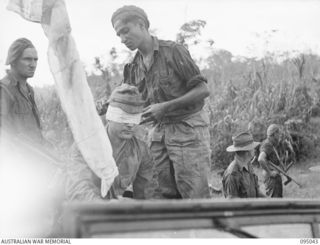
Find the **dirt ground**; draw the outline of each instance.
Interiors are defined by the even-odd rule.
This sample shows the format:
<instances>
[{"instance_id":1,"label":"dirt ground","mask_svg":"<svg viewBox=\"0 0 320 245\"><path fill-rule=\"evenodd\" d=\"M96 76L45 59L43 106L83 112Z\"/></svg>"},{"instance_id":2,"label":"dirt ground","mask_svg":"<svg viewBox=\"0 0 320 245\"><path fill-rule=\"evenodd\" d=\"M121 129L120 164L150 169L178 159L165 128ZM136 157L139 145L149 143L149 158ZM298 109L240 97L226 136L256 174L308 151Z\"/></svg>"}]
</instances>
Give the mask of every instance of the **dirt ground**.
<instances>
[{"instance_id":1,"label":"dirt ground","mask_svg":"<svg viewBox=\"0 0 320 245\"><path fill-rule=\"evenodd\" d=\"M284 186L284 198L320 198L320 157L315 159L309 159L298 163L289 170L288 174L299 183L302 185L302 189L292 181L288 184ZM222 177L218 174L220 170L215 170L211 172L210 181L211 185L216 189L221 189L222 187L221 181ZM262 181L261 168L254 168L255 172L259 179L259 186L264 194L264 185ZM212 193L213 198L223 198L222 194ZM285 177L283 177L283 182L285 181Z\"/></svg>"},{"instance_id":2,"label":"dirt ground","mask_svg":"<svg viewBox=\"0 0 320 245\"><path fill-rule=\"evenodd\" d=\"M297 166L293 168L288 171L289 175L301 184L302 184L302 188L299 188L295 183L289 183L284 189L284 197L299 198L320 198L320 158L315 159L303 162L297 164ZM317 171L312 169L314 167L318 167Z\"/></svg>"}]
</instances>

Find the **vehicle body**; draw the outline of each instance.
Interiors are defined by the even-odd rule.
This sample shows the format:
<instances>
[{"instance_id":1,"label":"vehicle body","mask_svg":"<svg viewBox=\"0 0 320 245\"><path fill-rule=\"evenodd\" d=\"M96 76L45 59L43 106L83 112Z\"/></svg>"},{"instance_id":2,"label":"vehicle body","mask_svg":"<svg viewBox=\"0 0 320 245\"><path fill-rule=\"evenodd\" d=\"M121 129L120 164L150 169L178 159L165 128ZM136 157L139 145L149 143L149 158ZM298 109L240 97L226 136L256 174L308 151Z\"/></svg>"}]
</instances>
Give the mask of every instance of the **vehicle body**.
<instances>
[{"instance_id":1,"label":"vehicle body","mask_svg":"<svg viewBox=\"0 0 320 245\"><path fill-rule=\"evenodd\" d=\"M232 200L220 199L208 199L206 200L180 200L146 201L132 201L122 202L116 201L96 203L69 203L64 205L63 224L64 237L84 238L171 238L175 237L184 238L192 237L203 238L234 238L239 237L252 238L256 237L267 238L320 238L320 200L262 199L236 199Z\"/></svg>"}]
</instances>

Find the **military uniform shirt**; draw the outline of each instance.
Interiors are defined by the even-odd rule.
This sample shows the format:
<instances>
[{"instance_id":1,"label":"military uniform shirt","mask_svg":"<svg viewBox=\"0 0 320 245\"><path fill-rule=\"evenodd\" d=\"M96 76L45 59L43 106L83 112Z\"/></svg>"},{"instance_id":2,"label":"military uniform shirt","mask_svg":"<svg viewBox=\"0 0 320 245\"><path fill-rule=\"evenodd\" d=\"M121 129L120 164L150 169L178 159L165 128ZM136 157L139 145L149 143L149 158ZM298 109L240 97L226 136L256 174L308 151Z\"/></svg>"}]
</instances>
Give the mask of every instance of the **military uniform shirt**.
<instances>
[{"instance_id":1,"label":"military uniform shirt","mask_svg":"<svg viewBox=\"0 0 320 245\"><path fill-rule=\"evenodd\" d=\"M192 59L187 49L183 46L171 41L158 40L156 37L152 37L154 52L152 61L149 70L145 67L141 53L138 51L131 63L126 65L124 69L124 82L138 87L143 99L146 100L146 105L159 103L172 100L181 97L201 82L208 82L200 73L200 71ZM201 110L205 102L203 101L198 102L180 109L166 114L165 118L180 118L197 112Z\"/></svg>"},{"instance_id":2,"label":"military uniform shirt","mask_svg":"<svg viewBox=\"0 0 320 245\"><path fill-rule=\"evenodd\" d=\"M230 198L254 198L258 197L259 189L257 176L254 174L251 164L248 168L241 166L235 159L228 167L225 171L222 179L223 189L224 196Z\"/></svg>"},{"instance_id":3,"label":"military uniform shirt","mask_svg":"<svg viewBox=\"0 0 320 245\"><path fill-rule=\"evenodd\" d=\"M273 145L268 138L262 142L260 148L260 152L264 152L266 155L266 159L276 165L279 166L280 164L279 160L274 149L274 147ZM272 169L271 165L268 166Z\"/></svg>"},{"instance_id":4,"label":"military uniform shirt","mask_svg":"<svg viewBox=\"0 0 320 245\"><path fill-rule=\"evenodd\" d=\"M38 109L35 103L34 92L31 86L27 83L28 94L25 94L21 89L17 80L16 80L9 74L0 81L0 100L1 104L0 109L0 128L14 135L19 136L28 140L31 140L37 143L41 143L43 139L41 131L41 127Z\"/></svg>"}]
</instances>

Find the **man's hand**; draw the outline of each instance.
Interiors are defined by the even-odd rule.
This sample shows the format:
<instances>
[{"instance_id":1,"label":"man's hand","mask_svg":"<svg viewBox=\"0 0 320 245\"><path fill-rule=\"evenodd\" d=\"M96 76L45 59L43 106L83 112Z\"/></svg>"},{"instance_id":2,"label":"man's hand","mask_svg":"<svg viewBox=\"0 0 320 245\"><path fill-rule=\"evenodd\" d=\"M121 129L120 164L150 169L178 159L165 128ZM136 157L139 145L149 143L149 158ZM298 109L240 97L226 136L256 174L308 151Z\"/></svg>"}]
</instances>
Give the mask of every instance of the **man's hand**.
<instances>
[{"instance_id":1,"label":"man's hand","mask_svg":"<svg viewBox=\"0 0 320 245\"><path fill-rule=\"evenodd\" d=\"M159 103L150 105L147 107L143 109L142 119L143 117L143 119L141 123L144 123L152 121L157 122L161 121L167 111L167 103L165 102L161 103Z\"/></svg>"},{"instance_id":2,"label":"man's hand","mask_svg":"<svg viewBox=\"0 0 320 245\"><path fill-rule=\"evenodd\" d=\"M278 172L274 170L271 170L270 173L270 177L274 177L273 178L277 176L278 174Z\"/></svg>"},{"instance_id":3,"label":"man's hand","mask_svg":"<svg viewBox=\"0 0 320 245\"><path fill-rule=\"evenodd\" d=\"M105 98L98 100L95 105L96 105L96 109L99 115L104 115L107 111L107 110L109 103L107 99Z\"/></svg>"}]
</instances>

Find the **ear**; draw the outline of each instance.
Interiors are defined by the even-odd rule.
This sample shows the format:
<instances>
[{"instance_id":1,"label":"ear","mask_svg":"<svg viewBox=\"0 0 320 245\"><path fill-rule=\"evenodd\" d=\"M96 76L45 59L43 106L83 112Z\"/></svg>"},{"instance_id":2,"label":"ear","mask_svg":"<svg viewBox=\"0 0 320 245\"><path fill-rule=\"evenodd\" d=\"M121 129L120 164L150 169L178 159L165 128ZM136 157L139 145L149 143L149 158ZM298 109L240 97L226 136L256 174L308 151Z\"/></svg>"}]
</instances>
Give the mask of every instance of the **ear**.
<instances>
[{"instance_id":1,"label":"ear","mask_svg":"<svg viewBox=\"0 0 320 245\"><path fill-rule=\"evenodd\" d=\"M11 69L15 69L17 65L17 59L12 62L10 64Z\"/></svg>"},{"instance_id":2,"label":"ear","mask_svg":"<svg viewBox=\"0 0 320 245\"><path fill-rule=\"evenodd\" d=\"M148 30L147 29L144 21L140 19L139 20L138 18L137 23L140 27L142 29Z\"/></svg>"}]
</instances>

